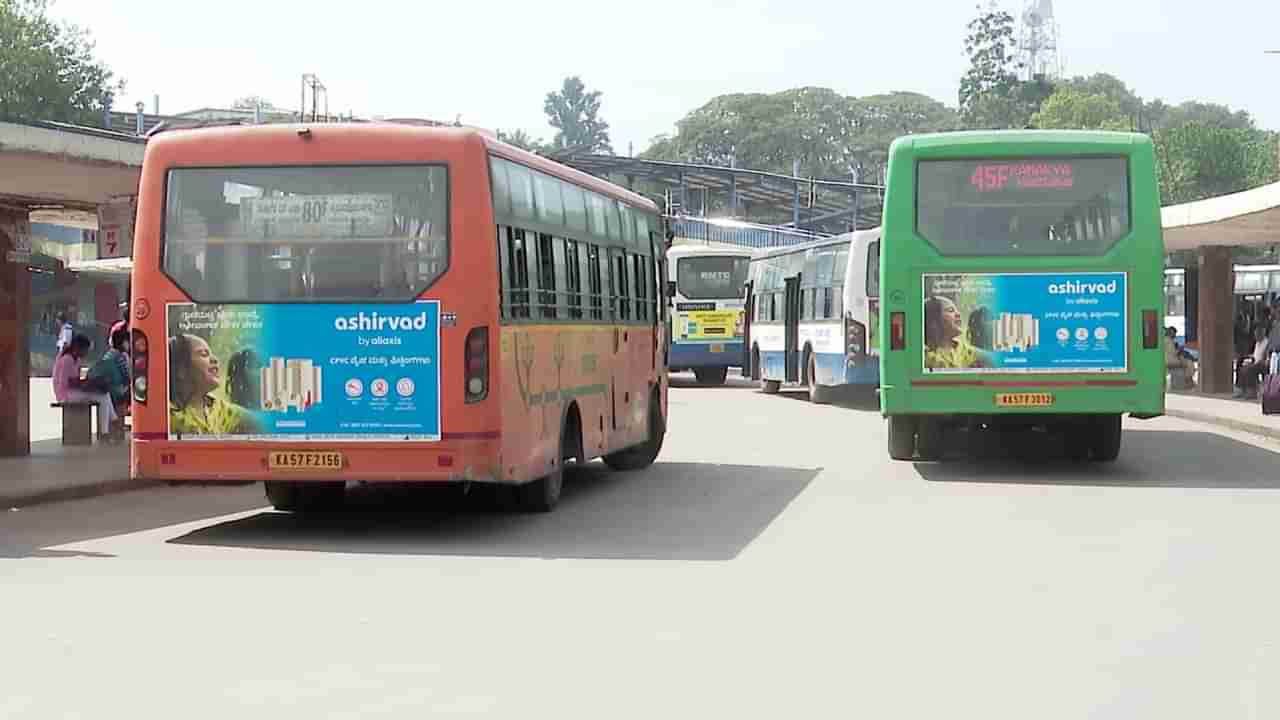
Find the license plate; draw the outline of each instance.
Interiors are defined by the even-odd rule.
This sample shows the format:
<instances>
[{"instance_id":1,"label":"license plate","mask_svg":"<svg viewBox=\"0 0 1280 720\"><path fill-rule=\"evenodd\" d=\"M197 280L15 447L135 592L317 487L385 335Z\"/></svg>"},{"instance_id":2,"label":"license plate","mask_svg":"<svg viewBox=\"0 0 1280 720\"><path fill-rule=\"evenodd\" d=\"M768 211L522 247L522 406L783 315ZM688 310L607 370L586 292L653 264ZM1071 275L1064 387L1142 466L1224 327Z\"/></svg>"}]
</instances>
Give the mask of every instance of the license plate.
<instances>
[{"instance_id":1,"label":"license plate","mask_svg":"<svg viewBox=\"0 0 1280 720\"><path fill-rule=\"evenodd\" d=\"M340 470L344 464L344 458L340 452L332 451L271 451L268 460L269 469L276 470L306 470L311 469Z\"/></svg>"},{"instance_id":2,"label":"license plate","mask_svg":"<svg viewBox=\"0 0 1280 720\"><path fill-rule=\"evenodd\" d=\"M723 344L710 344L710 352L715 353L721 353L725 350Z\"/></svg>"},{"instance_id":3,"label":"license plate","mask_svg":"<svg viewBox=\"0 0 1280 720\"><path fill-rule=\"evenodd\" d=\"M1047 393L1007 393L996 395L996 405L1002 407L1045 407L1054 405L1054 395Z\"/></svg>"}]
</instances>

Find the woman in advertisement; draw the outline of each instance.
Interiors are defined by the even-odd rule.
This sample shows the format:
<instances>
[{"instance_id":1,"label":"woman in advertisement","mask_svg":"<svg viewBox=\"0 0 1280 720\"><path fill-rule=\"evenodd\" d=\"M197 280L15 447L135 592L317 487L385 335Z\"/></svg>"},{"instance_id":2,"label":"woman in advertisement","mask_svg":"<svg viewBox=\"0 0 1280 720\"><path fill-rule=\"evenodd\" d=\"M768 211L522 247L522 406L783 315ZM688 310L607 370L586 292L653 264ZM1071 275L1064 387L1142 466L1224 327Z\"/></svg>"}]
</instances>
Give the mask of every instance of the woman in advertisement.
<instances>
[{"instance_id":1,"label":"woman in advertisement","mask_svg":"<svg viewBox=\"0 0 1280 720\"><path fill-rule=\"evenodd\" d=\"M961 312L953 300L941 296L932 296L925 301L925 368L930 369L964 369L985 367L986 363L982 353L970 341L963 325Z\"/></svg>"},{"instance_id":2,"label":"woman in advertisement","mask_svg":"<svg viewBox=\"0 0 1280 720\"><path fill-rule=\"evenodd\" d=\"M252 419L244 409L214 394L222 385L220 375L220 363L205 339L191 334L179 334L169 338L170 386L170 432L174 434L211 435L251 434L256 431Z\"/></svg>"}]
</instances>

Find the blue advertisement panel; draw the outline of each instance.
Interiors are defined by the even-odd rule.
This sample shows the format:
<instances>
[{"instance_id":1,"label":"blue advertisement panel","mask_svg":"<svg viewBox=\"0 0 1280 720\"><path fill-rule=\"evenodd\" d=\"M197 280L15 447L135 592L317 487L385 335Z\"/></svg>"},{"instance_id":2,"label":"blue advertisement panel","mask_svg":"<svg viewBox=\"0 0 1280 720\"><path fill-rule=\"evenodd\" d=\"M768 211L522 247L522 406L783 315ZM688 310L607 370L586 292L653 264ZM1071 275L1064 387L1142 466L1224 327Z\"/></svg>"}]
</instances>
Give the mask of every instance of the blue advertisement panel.
<instances>
[{"instance_id":1,"label":"blue advertisement panel","mask_svg":"<svg viewBox=\"0 0 1280 720\"><path fill-rule=\"evenodd\" d=\"M169 436L170 440L369 441L435 441L440 439L440 308L437 300L399 305L327 304L171 304L167 306Z\"/></svg>"},{"instance_id":2,"label":"blue advertisement panel","mask_svg":"<svg viewBox=\"0 0 1280 720\"><path fill-rule=\"evenodd\" d=\"M1122 272L1106 273L1019 273L923 274L924 319L923 367L925 374L970 373L1122 373L1127 371L1128 343L1127 275Z\"/></svg>"}]
</instances>

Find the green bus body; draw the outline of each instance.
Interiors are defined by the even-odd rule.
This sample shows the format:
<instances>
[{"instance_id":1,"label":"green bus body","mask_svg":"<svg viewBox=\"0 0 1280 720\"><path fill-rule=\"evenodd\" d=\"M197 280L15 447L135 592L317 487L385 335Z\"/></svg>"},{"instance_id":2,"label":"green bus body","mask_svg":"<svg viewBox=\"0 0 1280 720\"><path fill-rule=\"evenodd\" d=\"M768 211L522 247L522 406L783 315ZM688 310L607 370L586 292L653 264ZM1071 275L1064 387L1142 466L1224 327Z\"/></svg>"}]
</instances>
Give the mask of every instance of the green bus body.
<instances>
[{"instance_id":1,"label":"green bus body","mask_svg":"<svg viewBox=\"0 0 1280 720\"><path fill-rule=\"evenodd\" d=\"M1159 199L1152 142L1140 134L1073 131L980 131L902 137L890 147L882 232L880 337L891 338L895 312L905 319L904 347L894 350L882 339L880 408L885 416L989 416L1101 414L1155 417L1164 413L1165 364L1162 346L1163 328L1155 318L1163 318L1163 247ZM1121 325L1127 328L1127 358L1123 371L1104 372L1002 371L1002 367L979 372L926 373L924 329L924 274L1025 274L1126 273L1127 303ZM917 185L922 162L950 160L1003 164L1008 174L1026 172L1016 161L1035 157L1049 166L1061 158L1063 167L1086 164L1090 160L1125 159L1128 173L1128 232L1116 230L1110 248L1084 254L969 254L939 251L919 230L917 211ZM1047 405L998 407L996 396L1009 403L1008 393L1030 393L1049 400ZM989 169L975 171L969 183L981 193L984 184L996 184L1000 178L982 179ZM1021 192L1036 193L1053 180L1039 179L1018 186ZM1038 337L1062 340L1065 329L1045 328ZM949 208L924 208L935 216ZM1083 332L1060 344L1066 349ZM1010 238L1017 230L1017 223L1011 223ZM1153 325L1160 335L1150 338Z\"/></svg>"}]
</instances>

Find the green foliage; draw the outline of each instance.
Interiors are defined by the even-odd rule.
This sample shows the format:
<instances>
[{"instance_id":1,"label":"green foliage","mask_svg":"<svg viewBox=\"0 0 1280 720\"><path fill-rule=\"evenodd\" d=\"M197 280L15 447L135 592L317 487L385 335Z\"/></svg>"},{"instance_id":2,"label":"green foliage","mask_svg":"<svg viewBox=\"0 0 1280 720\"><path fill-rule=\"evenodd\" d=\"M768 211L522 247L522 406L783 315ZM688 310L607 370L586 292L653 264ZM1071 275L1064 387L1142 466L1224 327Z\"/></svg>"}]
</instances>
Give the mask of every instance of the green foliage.
<instances>
[{"instance_id":1,"label":"green foliage","mask_svg":"<svg viewBox=\"0 0 1280 720\"><path fill-rule=\"evenodd\" d=\"M826 88L805 87L769 94L760 93L719 95L678 122L676 135L656 137L642 158L742 167L791 175L797 161L802 175L824 178L848 178L856 171L862 182L880 182L890 142L899 135L956 129L955 112L935 100L916 93L897 92L860 98L844 96Z\"/></svg>"},{"instance_id":2,"label":"green foliage","mask_svg":"<svg viewBox=\"0 0 1280 720\"><path fill-rule=\"evenodd\" d=\"M1156 131L1153 136L1163 205L1178 204L1241 191L1276 181L1278 177L1276 135L1254 129L1222 127L1195 122Z\"/></svg>"},{"instance_id":3,"label":"green foliage","mask_svg":"<svg viewBox=\"0 0 1280 720\"><path fill-rule=\"evenodd\" d=\"M1031 118L1032 125L1040 129L1073 129L1126 131L1130 129L1130 123L1119 102L1104 94L1065 87L1057 91L1042 103L1039 110Z\"/></svg>"},{"instance_id":4,"label":"green foliage","mask_svg":"<svg viewBox=\"0 0 1280 720\"><path fill-rule=\"evenodd\" d=\"M585 85L579 76L572 76L565 79L560 90L547 94L544 104L544 110L551 125L557 132L550 146L557 150L571 150L584 153L612 153L609 134L609 125L598 116L602 94L599 90L587 92Z\"/></svg>"},{"instance_id":5,"label":"green foliage","mask_svg":"<svg viewBox=\"0 0 1280 720\"><path fill-rule=\"evenodd\" d=\"M980 11L980 15L968 24L964 47L970 66L961 80L959 90L960 117L964 127L970 129L996 129L1025 127L1034 109L1027 104L1027 99L1023 95L1018 73L1022 66L1016 57L1014 16L1002 11Z\"/></svg>"},{"instance_id":6,"label":"green foliage","mask_svg":"<svg viewBox=\"0 0 1280 720\"><path fill-rule=\"evenodd\" d=\"M0 118L59 121L82 124L100 124L105 107L111 98L123 90L123 81L113 83L112 72L93 56L93 44L86 32L72 25L56 24L46 16L48 0L0 0Z\"/></svg>"},{"instance_id":7,"label":"green foliage","mask_svg":"<svg viewBox=\"0 0 1280 720\"><path fill-rule=\"evenodd\" d=\"M518 129L510 132L500 130L497 131L497 136L499 140L531 152L540 152L547 149L545 144L542 140L534 138L525 131Z\"/></svg>"}]
</instances>

